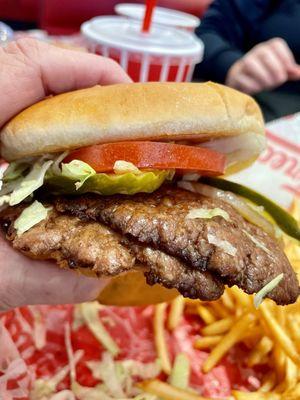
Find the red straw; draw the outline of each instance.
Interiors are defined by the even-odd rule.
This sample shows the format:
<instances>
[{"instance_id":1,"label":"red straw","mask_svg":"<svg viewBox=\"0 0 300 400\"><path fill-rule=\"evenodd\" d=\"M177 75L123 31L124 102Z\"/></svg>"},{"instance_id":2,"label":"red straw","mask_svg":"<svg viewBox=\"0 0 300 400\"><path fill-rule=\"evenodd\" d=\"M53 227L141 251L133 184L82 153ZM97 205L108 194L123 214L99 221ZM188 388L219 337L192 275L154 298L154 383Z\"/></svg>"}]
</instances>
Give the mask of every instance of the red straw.
<instances>
[{"instance_id":1,"label":"red straw","mask_svg":"<svg viewBox=\"0 0 300 400\"><path fill-rule=\"evenodd\" d=\"M142 31L142 32L147 33L149 32L151 24L153 13L154 8L156 4L157 0L147 0L146 3L146 8L143 22Z\"/></svg>"}]
</instances>

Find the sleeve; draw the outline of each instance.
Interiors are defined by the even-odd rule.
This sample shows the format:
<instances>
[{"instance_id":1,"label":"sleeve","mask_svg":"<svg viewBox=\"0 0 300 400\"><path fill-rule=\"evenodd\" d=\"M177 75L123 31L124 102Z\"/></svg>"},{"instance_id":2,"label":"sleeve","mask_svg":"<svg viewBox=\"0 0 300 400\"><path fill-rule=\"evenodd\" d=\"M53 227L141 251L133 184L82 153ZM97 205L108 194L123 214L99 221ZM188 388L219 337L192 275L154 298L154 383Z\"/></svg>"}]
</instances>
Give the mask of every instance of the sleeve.
<instances>
[{"instance_id":1,"label":"sleeve","mask_svg":"<svg viewBox=\"0 0 300 400\"><path fill-rule=\"evenodd\" d=\"M201 39L204 44L204 57L202 62L196 66L194 78L204 80L213 80L217 82L224 83L228 71L232 64L242 57L245 52L243 44L246 36L245 27L248 24L243 19L243 15L247 15L247 10L241 9L243 2L232 0L215 0L206 13L202 21L200 26L196 32L197 36Z\"/></svg>"}]
</instances>

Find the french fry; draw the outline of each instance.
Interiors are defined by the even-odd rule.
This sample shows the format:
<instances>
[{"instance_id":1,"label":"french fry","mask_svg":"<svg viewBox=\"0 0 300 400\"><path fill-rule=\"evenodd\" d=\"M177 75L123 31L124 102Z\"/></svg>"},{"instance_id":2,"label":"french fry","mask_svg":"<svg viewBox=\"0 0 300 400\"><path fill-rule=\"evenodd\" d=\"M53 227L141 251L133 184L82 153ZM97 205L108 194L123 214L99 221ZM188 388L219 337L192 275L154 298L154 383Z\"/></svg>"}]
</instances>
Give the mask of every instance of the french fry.
<instances>
[{"instance_id":1,"label":"french fry","mask_svg":"<svg viewBox=\"0 0 300 400\"><path fill-rule=\"evenodd\" d=\"M246 392L236 391L232 391L232 394L236 400L283 400L279 394L273 393L253 392Z\"/></svg>"},{"instance_id":2,"label":"french fry","mask_svg":"<svg viewBox=\"0 0 300 400\"><path fill-rule=\"evenodd\" d=\"M284 328L286 323L286 311L285 311L283 306L276 306L275 310L277 319L281 327Z\"/></svg>"},{"instance_id":3,"label":"french fry","mask_svg":"<svg viewBox=\"0 0 300 400\"><path fill-rule=\"evenodd\" d=\"M233 295L236 300L237 305L239 305L243 308L247 308L246 309L251 307L253 302L251 297L245 293L240 289L236 286L231 287L231 291Z\"/></svg>"},{"instance_id":4,"label":"french fry","mask_svg":"<svg viewBox=\"0 0 300 400\"><path fill-rule=\"evenodd\" d=\"M142 390L146 392L154 395L164 400L211 400L192 393L188 391L176 388L164 382L157 380L151 380L149 381L145 381L137 385L142 389Z\"/></svg>"},{"instance_id":5,"label":"french fry","mask_svg":"<svg viewBox=\"0 0 300 400\"><path fill-rule=\"evenodd\" d=\"M168 376L171 372L171 366L170 357L168 351L165 335L165 330L164 326L166 314L167 303L162 303L155 306L154 319L154 333L156 350L158 355L159 361L160 359L162 369Z\"/></svg>"},{"instance_id":6,"label":"french fry","mask_svg":"<svg viewBox=\"0 0 300 400\"><path fill-rule=\"evenodd\" d=\"M284 329L279 325L278 321L274 318L272 314L269 310L265 302L260 305L260 311L263 318L273 335L275 340L278 342L284 351L292 360L296 364L300 367L300 357L294 344Z\"/></svg>"},{"instance_id":7,"label":"french fry","mask_svg":"<svg viewBox=\"0 0 300 400\"><path fill-rule=\"evenodd\" d=\"M266 375L261 386L258 391L261 392L267 393L271 391L274 387L276 384L276 375L273 371Z\"/></svg>"},{"instance_id":8,"label":"french fry","mask_svg":"<svg viewBox=\"0 0 300 400\"><path fill-rule=\"evenodd\" d=\"M228 317L215 322L203 328L201 332L203 336L209 336L218 335L222 334L226 332L231 328L234 323L234 318L232 317Z\"/></svg>"},{"instance_id":9,"label":"french fry","mask_svg":"<svg viewBox=\"0 0 300 400\"><path fill-rule=\"evenodd\" d=\"M294 315L288 315L287 322L288 327L291 335L293 339L298 350L299 352L300 348L300 325Z\"/></svg>"},{"instance_id":10,"label":"french fry","mask_svg":"<svg viewBox=\"0 0 300 400\"><path fill-rule=\"evenodd\" d=\"M256 346L251 352L248 358L247 364L250 368L258 364L261 364L265 356L272 350L273 346L273 341L269 338L267 336L263 336Z\"/></svg>"},{"instance_id":11,"label":"french fry","mask_svg":"<svg viewBox=\"0 0 300 400\"><path fill-rule=\"evenodd\" d=\"M198 349L209 349L219 343L223 336L219 335L215 335L217 336L209 336L197 339L196 340L194 344L194 347Z\"/></svg>"},{"instance_id":12,"label":"french fry","mask_svg":"<svg viewBox=\"0 0 300 400\"><path fill-rule=\"evenodd\" d=\"M253 349L261 339L262 338L264 333L262 329L261 329L259 325L254 325L252 329L247 332L246 333L242 341L249 349Z\"/></svg>"},{"instance_id":13,"label":"french fry","mask_svg":"<svg viewBox=\"0 0 300 400\"><path fill-rule=\"evenodd\" d=\"M184 298L185 303L186 305L197 306L200 304L204 304L204 302L199 301L201 300L196 299Z\"/></svg>"},{"instance_id":14,"label":"french fry","mask_svg":"<svg viewBox=\"0 0 300 400\"><path fill-rule=\"evenodd\" d=\"M216 315L221 318L226 318L231 315L232 315L231 311L225 308L222 303L218 300L216 301L212 301L210 304L210 305L213 309Z\"/></svg>"},{"instance_id":15,"label":"french fry","mask_svg":"<svg viewBox=\"0 0 300 400\"><path fill-rule=\"evenodd\" d=\"M284 379L285 373L285 369L286 359L287 359L286 355L279 344L277 342L274 347L273 354L273 363L275 371L276 371L277 377L278 382L280 382Z\"/></svg>"},{"instance_id":16,"label":"french fry","mask_svg":"<svg viewBox=\"0 0 300 400\"><path fill-rule=\"evenodd\" d=\"M288 390L292 389L296 386L298 378L298 369L294 362L288 357L286 361L286 367L285 384L286 390Z\"/></svg>"},{"instance_id":17,"label":"french fry","mask_svg":"<svg viewBox=\"0 0 300 400\"><path fill-rule=\"evenodd\" d=\"M230 289L226 288L221 298L222 303L223 301L224 306L228 308L229 310L234 311L235 311L236 306L235 308L234 300L231 294Z\"/></svg>"},{"instance_id":18,"label":"french fry","mask_svg":"<svg viewBox=\"0 0 300 400\"><path fill-rule=\"evenodd\" d=\"M237 343L242 340L243 337L249 326L253 321L255 317L250 313L248 313L235 322L229 331L216 346L212 351L204 362L202 370L206 373L212 370L226 353Z\"/></svg>"},{"instance_id":19,"label":"french fry","mask_svg":"<svg viewBox=\"0 0 300 400\"><path fill-rule=\"evenodd\" d=\"M197 308L197 311L199 315L204 322L209 325L210 324L214 323L216 321L216 317L214 315L210 310L209 308L204 305L199 304Z\"/></svg>"},{"instance_id":20,"label":"french fry","mask_svg":"<svg viewBox=\"0 0 300 400\"><path fill-rule=\"evenodd\" d=\"M300 383L298 383L294 388L287 391L283 393L282 399L285 400L299 400L300 398Z\"/></svg>"},{"instance_id":21,"label":"french fry","mask_svg":"<svg viewBox=\"0 0 300 400\"><path fill-rule=\"evenodd\" d=\"M187 305L185 305L185 308L184 313L187 315L198 315L197 308L193 306Z\"/></svg>"},{"instance_id":22,"label":"french fry","mask_svg":"<svg viewBox=\"0 0 300 400\"><path fill-rule=\"evenodd\" d=\"M168 329L172 331L174 329L178 326L182 318L184 310L185 304L185 302L183 296L178 296L171 302L169 315L168 318Z\"/></svg>"}]
</instances>

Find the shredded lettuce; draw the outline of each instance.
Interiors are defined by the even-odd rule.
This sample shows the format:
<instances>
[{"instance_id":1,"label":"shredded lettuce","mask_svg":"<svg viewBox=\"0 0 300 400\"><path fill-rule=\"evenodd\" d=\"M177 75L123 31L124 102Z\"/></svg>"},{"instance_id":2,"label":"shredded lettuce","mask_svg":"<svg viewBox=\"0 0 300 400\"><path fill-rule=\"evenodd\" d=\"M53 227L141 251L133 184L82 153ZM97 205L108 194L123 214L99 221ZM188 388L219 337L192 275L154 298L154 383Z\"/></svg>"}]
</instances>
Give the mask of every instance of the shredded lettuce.
<instances>
[{"instance_id":1,"label":"shredded lettuce","mask_svg":"<svg viewBox=\"0 0 300 400\"><path fill-rule=\"evenodd\" d=\"M0 191L0 206L7 205L14 205L18 204L33 194L38 189L44 185L46 190L53 194L80 194L89 192L93 192L104 195L121 194L126 194L131 195L140 192L150 193L158 189L165 180L171 180L174 175L174 170L161 170L141 171L132 164L121 160L117 161L114 166L114 173L97 173L94 169L84 162L78 160L74 160L69 163L61 163L66 156L67 152L59 154L47 155L41 157L29 158L11 163L4 173L2 178L3 184Z\"/></svg>"},{"instance_id":2,"label":"shredded lettuce","mask_svg":"<svg viewBox=\"0 0 300 400\"><path fill-rule=\"evenodd\" d=\"M118 378L117 372L116 365L111 354L107 352L105 352L102 357L102 361L100 362L93 361L87 362L88 368L93 372L93 376L97 379L100 379L106 386L108 390L108 394L116 398L124 398L125 394L122 383L122 380Z\"/></svg>"},{"instance_id":3,"label":"shredded lettuce","mask_svg":"<svg viewBox=\"0 0 300 400\"><path fill-rule=\"evenodd\" d=\"M250 234L245 230L243 230L243 233L258 247L267 253L267 254L272 255L272 252L261 242L253 236Z\"/></svg>"},{"instance_id":4,"label":"shredded lettuce","mask_svg":"<svg viewBox=\"0 0 300 400\"><path fill-rule=\"evenodd\" d=\"M198 219L196 218L210 219L217 216L221 216L223 218L227 221L231 220L230 219L229 214L224 210L220 208L207 209L201 208L196 208L198 209L194 209L190 210L186 218L189 219Z\"/></svg>"},{"instance_id":5,"label":"shredded lettuce","mask_svg":"<svg viewBox=\"0 0 300 400\"><path fill-rule=\"evenodd\" d=\"M96 171L86 163L78 160L74 160L69 163L65 164L66 163L62 163L61 167L62 171L62 176L69 178L75 181L75 186L76 190L77 190L82 187L82 186L86 181L88 179L92 176L96 174Z\"/></svg>"},{"instance_id":6,"label":"shredded lettuce","mask_svg":"<svg viewBox=\"0 0 300 400\"><path fill-rule=\"evenodd\" d=\"M33 194L33 192L43 185L46 172L54 162L51 160L46 161L42 158L32 165L29 173L22 179L20 175L15 175L15 179L9 179L7 183L6 182L7 176L9 176L9 168L5 172L3 178L4 184L0 192L0 202L7 203L12 206L20 203L29 196ZM11 193L7 192L9 187ZM3 196L9 196L4 198Z\"/></svg>"},{"instance_id":7,"label":"shredded lettuce","mask_svg":"<svg viewBox=\"0 0 300 400\"><path fill-rule=\"evenodd\" d=\"M136 379L134 378L140 378L144 380L156 378L159 375L161 368L158 362L150 363L144 363L132 360L115 361L110 353L104 352L101 361L87 361L86 365L91 371L94 378L102 381L103 385L102 390L106 393L114 398L124 398L128 396L131 398L136 394L137 389L135 385ZM141 399L144 397L136 397Z\"/></svg>"},{"instance_id":8,"label":"shredded lettuce","mask_svg":"<svg viewBox=\"0 0 300 400\"><path fill-rule=\"evenodd\" d=\"M24 162L11 162L5 172L5 181L7 182L19 178L29 167L28 163Z\"/></svg>"},{"instance_id":9,"label":"shredded lettuce","mask_svg":"<svg viewBox=\"0 0 300 400\"><path fill-rule=\"evenodd\" d=\"M57 156L52 165L51 168L52 173L57 174L57 175L61 174L61 168L60 166L65 157L70 153L67 151L66 151Z\"/></svg>"},{"instance_id":10,"label":"shredded lettuce","mask_svg":"<svg viewBox=\"0 0 300 400\"><path fill-rule=\"evenodd\" d=\"M50 167L54 161L49 160L49 161L34 164L29 174L25 177L17 188L11 193L10 198L9 204L12 206L18 204L32 194L36 190L43 185L45 175L47 171Z\"/></svg>"},{"instance_id":11,"label":"shredded lettuce","mask_svg":"<svg viewBox=\"0 0 300 400\"><path fill-rule=\"evenodd\" d=\"M140 192L151 193L160 187L165 180L171 180L174 175L174 170L162 170L140 171L134 164L121 160L115 162L114 169L114 173L98 173L91 167L83 161L75 160L68 163L61 162L66 157L67 152L59 154L47 155L40 157L32 157L11 163L4 173L2 179L3 184L0 191L0 206L11 205L15 205L32 196L37 189L44 185L45 189L50 193L55 194L69 194L96 193L104 195L121 194L127 194L131 195Z\"/></svg>"},{"instance_id":12,"label":"shredded lettuce","mask_svg":"<svg viewBox=\"0 0 300 400\"><path fill-rule=\"evenodd\" d=\"M47 208L43 206L43 204L35 200L32 204L23 210L19 217L15 220L14 225L15 230L16 228L17 234L18 236L29 230L29 229L37 224L41 221L45 219L46 219L48 212L53 208L51 207Z\"/></svg>"},{"instance_id":13,"label":"shredded lettuce","mask_svg":"<svg viewBox=\"0 0 300 400\"><path fill-rule=\"evenodd\" d=\"M0 207L2 207L4 205L9 202L10 198L10 196L8 195L2 195L0 198Z\"/></svg>"},{"instance_id":14,"label":"shredded lettuce","mask_svg":"<svg viewBox=\"0 0 300 400\"><path fill-rule=\"evenodd\" d=\"M254 299L254 304L255 308L258 308L262 302L265 297L275 288L277 287L283 278L284 277L284 273L281 273L272 280L262 288L259 292L255 294Z\"/></svg>"},{"instance_id":15,"label":"shredded lettuce","mask_svg":"<svg viewBox=\"0 0 300 400\"><path fill-rule=\"evenodd\" d=\"M139 175L143 172L137 168L133 163L121 160L119 160L115 162L113 169L116 175L117 174L132 173L136 175Z\"/></svg>"},{"instance_id":16,"label":"shredded lettuce","mask_svg":"<svg viewBox=\"0 0 300 400\"><path fill-rule=\"evenodd\" d=\"M72 391L75 395L78 400L100 400L98 399L105 400L113 400L113 398L105 393L102 389L102 385L100 384L97 385L93 387L87 387L80 385L78 382L74 381L76 382L72 382L71 387Z\"/></svg>"},{"instance_id":17,"label":"shredded lettuce","mask_svg":"<svg viewBox=\"0 0 300 400\"><path fill-rule=\"evenodd\" d=\"M232 256L235 256L237 251L237 250L232 244L225 240L220 239L214 235L209 233L208 235L207 233L207 238L209 243L215 245L215 246L220 248L226 253Z\"/></svg>"},{"instance_id":18,"label":"shredded lettuce","mask_svg":"<svg viewBox=\"0 0 300 400\"><path fill-rule=\"evenodd\" d=\"M202 176L196 173L186 173L188 174L184 174L182 178L183 181L198 181L201 177Z\"/></svg>"},{"instance_id":19,"label":"shredded lettuce","mask_svg":"<svg viewBox=\"0 0 300 400\"><path fill-rule=\"evenodd\" d=\"M70 371L70 366L71 365L67 364L55 374L46 380L41 378L37 379L33 382L33 386L31 390L30 397L31 400L43 400L56 392L57 385L64 380ZM74 355L74 360L75 366L83 355L83 350L77 350Z\"/></svg>"},{"instance_id":20,"label":"shredded lettuce","mask_svg":"<svg viewBox=\"0 0 300 400\"><path fill-rule=\"evenodd\" d=\"M180 353L176 356L169 380L169 382L171 385L180 389L187 389L189 385L190 375L191 369L190 362L187 356L183 353Z\"/></svg>"},{"instance_id":21,"label":"shredded lettuce","mask_svg":"<svg viewBox=\"0 0 300 400\"><path fill-rule=\"evenodd\" d=\"M80 305L82 315L86 324L87 324L90 330L103 346L106 349L114 356L118 355L120 353L120 349L114 340L105 328L100 319L99 315L99 311L101 307L98 302L91 302L87 303L84 303Z\"/></svg>"}]
</instances>

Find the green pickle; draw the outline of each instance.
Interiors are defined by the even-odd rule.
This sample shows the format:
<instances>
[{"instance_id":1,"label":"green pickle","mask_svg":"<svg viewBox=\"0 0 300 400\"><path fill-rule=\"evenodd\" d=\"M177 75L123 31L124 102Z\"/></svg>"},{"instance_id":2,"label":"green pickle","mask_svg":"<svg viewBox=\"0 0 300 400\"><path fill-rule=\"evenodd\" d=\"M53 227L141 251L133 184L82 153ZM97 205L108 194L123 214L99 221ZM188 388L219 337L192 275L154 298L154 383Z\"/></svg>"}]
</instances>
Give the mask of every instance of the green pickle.
<instances>
[{"instance_id":1,"label":"green pickle","mask_svg":"<svg viewBox=\"0 0 300 400\"><path fill-rule=\"evenodd\" d=\"M263 206L265 210L273 219L284 233L300 241L300 230L299 226L297 222L291 215L278 205L271 200L259 193L249 188L237 183L218 178L204 177L200 179L202 183L218 188L222 190L229 191L247 199L258 205Z\"/></svg>"},{"instance_id":2,"label":"green pickle","mask_svg":"<svg viewBox=\"0 0 300 400\"><path fill-rule=\"evenodd\" d=\"M91 192L98 193L102 195L124 194L131 195L141 192L151 193L159 188L165 180L172 179L173 172L169 170L158 170L156 171L146 171L136 175L132 173L125 173L120 175L100 173L94 175L87 179L81 187L77 191L75 187L76 180L65 176L54 176L46 178L45 183L45 189L50 191L55 194L81 194Z\"/></svg>"}]
</instances>

